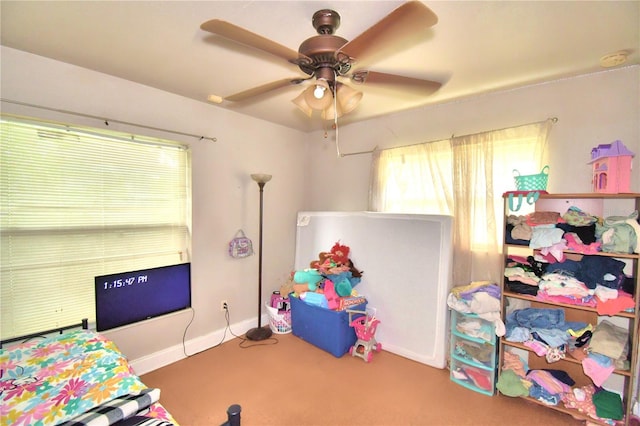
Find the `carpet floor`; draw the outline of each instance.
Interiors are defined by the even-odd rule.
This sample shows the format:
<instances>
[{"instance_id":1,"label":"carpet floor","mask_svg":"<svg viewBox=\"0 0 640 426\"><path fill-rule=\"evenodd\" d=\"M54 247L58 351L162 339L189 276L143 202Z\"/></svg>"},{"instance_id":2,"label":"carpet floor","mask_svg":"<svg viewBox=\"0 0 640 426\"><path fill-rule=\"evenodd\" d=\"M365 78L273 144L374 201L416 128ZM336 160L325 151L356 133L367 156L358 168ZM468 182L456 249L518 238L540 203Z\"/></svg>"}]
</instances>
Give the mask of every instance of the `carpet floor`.
<instances>
[{"instance_id":1,"label":"carpet floor","mask_svg":"<svg viewBox=\"0 0 640 426\"><path fill-rule=\"evenodd\" d=\"M273 425L290 426L326 426L475 425L575 425L584 424L567 415L518 398L512 398L501 395L489 396L474 392L450 381L448 370L435 368L383 351L375 353L370 363L348 354L338 358L288 333L259 343L237 338L141 376L147 386L161 388L161 402L182 426L221 425L227 420L226 409L234 403L242 407L241 420L243 426Z\"/></svg>"}]
</instances>

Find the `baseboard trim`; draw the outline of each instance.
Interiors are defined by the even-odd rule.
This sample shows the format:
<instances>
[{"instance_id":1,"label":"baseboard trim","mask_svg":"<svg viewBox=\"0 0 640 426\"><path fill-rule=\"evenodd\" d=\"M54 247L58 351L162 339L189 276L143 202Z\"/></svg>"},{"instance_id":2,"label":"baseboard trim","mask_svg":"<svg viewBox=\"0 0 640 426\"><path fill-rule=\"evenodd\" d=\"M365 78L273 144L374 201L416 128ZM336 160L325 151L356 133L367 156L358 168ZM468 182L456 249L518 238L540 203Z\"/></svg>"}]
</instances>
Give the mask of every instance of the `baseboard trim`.
<instances>
[{"instance_id":1,"label":"baseboard trim","mask_svg":"<svg viewBox=\"0 0 640 426\"><path fill-rule=\"evenodd\" d=\"M225 328L213 332L206 335L197 337L184 342L184 347L181 343L143 357L132 360L129 362L136 374L140 376L183 359L214 347L236 337ZM240 336L244 334L256 324L256 319L250 319L237 323L231 324L230 327L233 331L235 335ZM268 316L263 316L262 324L268 324Z\"/></svg>"}]
</instances>

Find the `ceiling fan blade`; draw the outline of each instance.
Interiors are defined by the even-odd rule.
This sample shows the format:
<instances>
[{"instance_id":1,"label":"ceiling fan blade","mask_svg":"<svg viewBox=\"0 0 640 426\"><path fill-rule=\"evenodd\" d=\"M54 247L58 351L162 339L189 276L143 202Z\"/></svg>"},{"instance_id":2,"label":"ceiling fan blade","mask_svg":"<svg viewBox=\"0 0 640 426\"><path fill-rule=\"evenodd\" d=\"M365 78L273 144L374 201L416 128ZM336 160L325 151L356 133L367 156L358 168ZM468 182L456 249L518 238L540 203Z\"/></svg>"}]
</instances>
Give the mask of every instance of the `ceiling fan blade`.
<instances>
[{"instance_id":1,"label":"ceiling fan blade","mask_svg":"<svg viewBox=\"0 0 640 426\"><path fill-rule=\"evenodd\" d=\"M296 51L247 30L225 21L214 19L203 23L200 27L203 30L223 37L236 42L271 54L284 59L290 62L295 63L300 58L305 56Z\"/></svg>"},{"instance_id":2,"label":"ceiling fan blade","mask_svg":"<svg viewBox=\"0 0 640 426\"><path fill-rule=\"evenodd\" d=\"M436 92L443 84L435 81L414 78L391 74L372 71L357 71L351 77L352 81L357 84L364 84L388 89L405 91L413 94L427 96Z\"/></svg>"},{"instance_id":3,"label":"ceiling fan blade","mask_svg":"<svg viewBox=\"0 0 640 426\"><path fill-rule=\"evenodd\" d=\"M401 5L381 20L340 48L340 52L354 59L359 66L364 65L364 61L374 54L381 54L390 48L399 46L411 39L419 36L421 32L426 30L436 24L438 20L437 15L420 1L411 1Z\"/></svg>"},{"instance_id":4,"label":"ceiling fan blade","mask_svg":"<svg viewBox=\"0 0 640 426\"><path fill-rule=\"evenodd\" d=\"M238 102L246 100L250 98L265 94L269 92L283 88L287 86L299 84L307 79L295 78L288 78L272 82L240 92L224 98L224 100L234 102Z\"/></svg>"}]
</instances>

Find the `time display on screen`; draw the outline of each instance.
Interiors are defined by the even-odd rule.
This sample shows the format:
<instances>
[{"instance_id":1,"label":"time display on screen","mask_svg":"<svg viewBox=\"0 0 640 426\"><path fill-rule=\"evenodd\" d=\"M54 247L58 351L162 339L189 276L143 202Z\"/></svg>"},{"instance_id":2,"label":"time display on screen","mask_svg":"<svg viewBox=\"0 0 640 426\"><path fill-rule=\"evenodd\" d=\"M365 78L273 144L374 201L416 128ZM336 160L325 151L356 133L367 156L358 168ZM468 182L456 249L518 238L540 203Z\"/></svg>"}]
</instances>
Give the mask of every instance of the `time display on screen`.
<instances>
[{"instance_id":1,"label":"time display on screen","mask_svg":"<svg viewBox=\"0 0 640 426\"><path fill-rule=\"evenodd\" d=\"M107 330L182 310L191 307L191 284L190 263L179 264L98 276L94 276L94 281L96 308L96 327L97 331Z\"/></svg>"},{"instance_id":2,"label":"time display on screen","mask_svg":"<svg viewBox=\"0 0 640 426\"><path fill-rule=\"evenodd\" d=\"M121 288L132 285L137 284L143 284L148 282L148 277L145 273L145 275L138 275L115 279L110 281L104 281L103 286L104 284L104 290L112 289L117 288Z\"/></svg>"}]
</instances>

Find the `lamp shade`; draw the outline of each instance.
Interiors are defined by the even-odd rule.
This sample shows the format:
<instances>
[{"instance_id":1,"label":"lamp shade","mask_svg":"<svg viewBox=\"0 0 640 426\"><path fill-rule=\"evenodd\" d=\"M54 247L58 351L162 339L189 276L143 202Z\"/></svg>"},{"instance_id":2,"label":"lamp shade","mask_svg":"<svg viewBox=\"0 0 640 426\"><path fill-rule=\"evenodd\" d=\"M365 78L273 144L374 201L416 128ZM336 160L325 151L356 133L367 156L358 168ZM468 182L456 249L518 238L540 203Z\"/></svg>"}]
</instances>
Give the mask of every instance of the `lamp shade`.
<instances>
[{"instance_id":1,"label":"lamp shade","mask_svg":"<svg viewBox=\"0 0 640 426\"><path fill-rule=\"evenodd\" d=\"M341 108L342 114L346 114L350 112L355 109L358 105L363 96L363 93L352 88L344 84L340 83L337 89L337 101Z\"/></svg>"},{"instance_id":2,"label":"lamp shade","mask_svg":"<svg viewBox=\"0 0 640 426\"><path fill-rule=\"evenodd\" d=\"M338 118L352 111L358 106L363 94L360 92L348 86L341 83L337 83L337 90L335 106L337 109L337 116ZM334 103L332 103L322 111L321 115L324 120L334 120L335 116Z\"/></svg>"},{"instance_id":3,"label":"lamp shade","mask_svg":"<svg viewBox=\"0 0 640 426\"><path fill-rule=\"evenodd\" d=\"M304 97L307 104L314 110L322 110L328 107L332 103L333 99L332 93L326 80L318 79L315 84L311 86L304 90ZM321 87L325 90L319 92L323 95L319 98L317 98L314 93L319 85Z\"/></svg>"},{"instance_id":4,"label":"lamp shade","mask_svg":"<svg viewBox=\"0 0 640 426\"><path fill-rule=\"evenodd\" d=\"M323 110L321 114L321 118L325 120L333 120L336 118L335 115L336 110L334 107L334 103L331 103L328 107ZM338 101L335 105L337 108L337 116L338 118L342 116L343 112L341 106L339 102Z\"/></svg>"},{"instance_id":5,"label":"lamp shade","mask_svg":"<svg viewBox=\"0 0 640 426\"><path fill-rule=\"evenodd\" d=\"M358 106L364 94L340 82L336 82L336 99L334 104L333 93L327 81L328 80L318 78L315 83L302 91L292 102L304 113L310 118L314 110L321 111L321 117L325 120L334 120L336 113L335 109L337 106L337 118L352 111ZM318 94L322 95L319 99Z\"/></svg>"},{"instance_id":6,"label":"lamp shade","mask_svg":"<svg viewBox=\"0 0 640 426\"><path fill-rule=\"evenodd\" d=\"M305 94L306 90L304 91L303 91L294 99L292 101L299 109L309 117L313 116L312 115L313 110L312 109L306 101L305 98Z\"/></svg>"},{"instance_id":7,"label":"lamp shade","mask_svg":"<svg viewBox=\"0 0 640 426\"><path fill-rule=\"evenodd\" d=\"M265 183L271 180L272 176L272 175L260 173L256 173L258 174L251 174L251 177L255 182L260 183Z\"/></svg>"}]
</instances>

